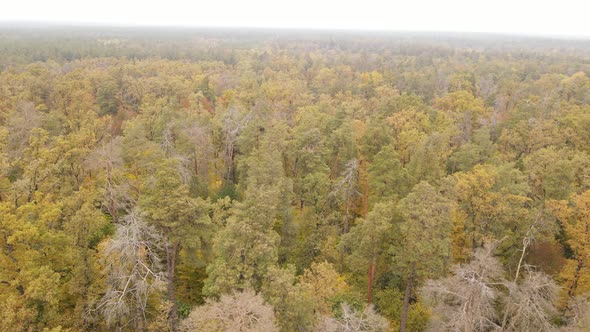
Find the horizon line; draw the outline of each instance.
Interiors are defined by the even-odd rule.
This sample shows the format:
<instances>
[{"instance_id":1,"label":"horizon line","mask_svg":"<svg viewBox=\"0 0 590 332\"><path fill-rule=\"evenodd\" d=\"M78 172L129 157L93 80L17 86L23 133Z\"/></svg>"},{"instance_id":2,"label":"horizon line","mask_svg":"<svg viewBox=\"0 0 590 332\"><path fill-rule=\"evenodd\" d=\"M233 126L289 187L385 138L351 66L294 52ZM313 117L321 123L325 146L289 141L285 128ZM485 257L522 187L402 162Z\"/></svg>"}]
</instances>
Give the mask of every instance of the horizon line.
<instances>
[{"instance_id":1,"label":"horizon line","mask_svg":"<svg viewBox=\"0 0 590 332\"><path fill-rule=\"evenodd\" d=\"M345 33L380 33L415 34L434 35L438 34L457 35L463 34L474 35L487 35L509 37L529 38L540 39L580 40L590 41L590 35L578 34L560 34L524 32L488 31L460 30L451 30L443 29L437 30L421 29L367 28L320 27L286 26L261 26L249 25L245 26L217 25L165 24L123 23L119 22L106 22L35 20L12 20L0 19L0 29L6 28L8 25L13 24L19 25L14 28L95 28L143 29L178 29L195 30L199 29L242 30L263 30L281 32L322 32Z\"/></svg>"}]
</instances>

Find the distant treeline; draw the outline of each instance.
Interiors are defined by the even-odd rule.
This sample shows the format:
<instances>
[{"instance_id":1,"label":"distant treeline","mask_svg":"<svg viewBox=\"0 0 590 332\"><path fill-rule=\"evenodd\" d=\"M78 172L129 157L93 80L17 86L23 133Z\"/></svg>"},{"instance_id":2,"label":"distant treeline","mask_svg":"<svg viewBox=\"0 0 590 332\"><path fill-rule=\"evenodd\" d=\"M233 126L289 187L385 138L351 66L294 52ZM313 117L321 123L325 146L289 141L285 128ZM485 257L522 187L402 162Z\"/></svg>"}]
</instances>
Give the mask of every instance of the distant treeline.
<instances>
[{"instance_id":1,"label":"distant treeline","mask_svg":"<svg viewBox=\"0 0 590 332\"><path fill-rule=\"evenodd\" d=\"M130 28L34 26L0 26L0 331L588 331L590 323L590 40L501 36L497 35L241 29Z\"/></svg>"}]
</instances>

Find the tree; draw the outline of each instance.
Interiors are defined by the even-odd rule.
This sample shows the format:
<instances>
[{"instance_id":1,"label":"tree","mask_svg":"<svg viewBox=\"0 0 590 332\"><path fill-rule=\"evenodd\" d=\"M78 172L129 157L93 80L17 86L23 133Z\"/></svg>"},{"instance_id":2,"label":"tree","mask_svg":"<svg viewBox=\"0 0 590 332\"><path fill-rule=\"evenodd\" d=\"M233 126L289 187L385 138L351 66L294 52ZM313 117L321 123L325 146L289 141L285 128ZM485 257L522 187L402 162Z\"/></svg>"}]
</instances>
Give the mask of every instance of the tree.
<instances>
[{"instance_id":1,"label":"tree","mask_svg":"<svg viewBox=\"0 0 590 332\"><path fill-rule=\"evenodd\" d=\"M329 190L329 182L330 170L326 162L328 152L325 134L322 129L322 125L326 117L315 110L311 109L306 109L298 118L297 124L293 129L294 133L287 152L291 159L294 193L299 201L299 207L309 206L313 207L319 212L321 206L324 202L324 198Z\"/></svg>"},{"instance_id":2,"label":"tree","mask_svg":"<svg viewBox=\"0 0 590 332\"><path fill-rule=\"evenodd\" d=\"M343 219L341 231L341 235L349 233L351 214L352 216L352 205L356 197L360 195L360 193L357 188L358 184L358 160L352 158L346 165L340 180L336 185L330 196L334 196L341 195L343 201L344 207ZM340 271L343 268L344 250L341 248L340 261Z\"/></svg>"},{"instance_id":3,"label":"tree","mask_svg":"<svg viewBox=\"0 0 590 332\"><path fill-rule=\"evenodd\" d=\"M575 107L569 107L558 120L565 125L569 129L568 139L570 143L576 150L589 152L590 146L586 143L589 139L590 117L588 110L590 106L579 106Z\"/></svg>"},{"instance_id":4,"label":"tree","mask_svg":"<svg viewBox=\"0 0 590 332\"><path fill-rule=\"evenodd\" d=\"M387 245L394 231L395 215L396 210L393 202L377 203L373 209L364 220L360 220L351 230L351 232L343 236L343 241L352 252L349 258L351 269L367 271L367 302L372 304L373 286L376 277L378 258L388 250Z\"/></svg>"},{"instance_id":5,"label":"tree","mask_svg":"<svg viewBox=\"0 0 590 332\"><path fill-rule=\"evenodd\" d=\"M235 169L236 145L239 136L252 117L252 113L249 113L241 117L237 108L233 107L226 113L223 123L224 139L225 139L224 146L223 160L224 166L224 172L223 177L227 184L232 184L236 181L235 176Z\"/></svg>"},{"instance_id":6,"label":"tree","mask_svg":"<svg viewBox=\"0 0 590 332\"><path fill-rule=\"evenodd\" d=\"M125 128L125 134L121 141L122 169L113 169L116 156L106 157L100 156L109 150L99 151L98 156L106 168L106 178L107 208L115 220L120 214L137 208L142 211L141 218L161 235L162 245L160 253L166 264L166 288L167 300L170 304L169 323L174 332L177 328L177 305L176 286L177 268L179 264L187 264L197 268L199 255L203 264L202 251L211 244L208 240L213 232L209 216L209 202L199 198L191 197L189 189L189 179L183 167L184 157L177 152L175 135L171 126L161 126L157 123L166 119L167 113L154 111L132 121ZM179 261L181 254L185 260ZM159 144L155 140L160 140Z\"/></svg>"},{"instance_id":7,"label":"tree","mask_svg":"<svg viewBox=\"0 0 590 332\"><path fill-rule=\"evenodd\" d=\"M579 296L571 300L568 304L568 310L566 314L568 325L563 329L566 330L570 329L577 332L587 330L590 326L590 299L587 295L585 296Z\"/></svg>"},{"instance_id":8,"label":"tree","mask_svg":"<svg viewBox=\"0 0 590 332\"><path fill-rule=\"evenodd\" d=\"M181 331L190 332L205 331L218 332L224 332L237 331L235 332L279 331L275 322L275 318L272 307L265 303L262 296L249 289L239 292L235 292L222 295L219 300L208 299L204 305L194 308L189 315L182 323Z\"/></svg>"},{"instance_id":9,"label":"tree","mask_svg":"<svg viewBox=\"0 0 590 332\"><path fill-rule=\"evenodd\" d=\"M102 313L105 318L107 326L115 326L119 328L130 325L137 331L143 330L146 326L148 313L148 300L162 291L165 279L160 260L157 253L162 244L161 236L156 230L145 223L139 211L133 211L124 218L124 224L117 225L115 236L103 245L102 254L102 264L106 277L106 292L96 308Z\"/></svg>"},{"instance_id":10,"label":"tree","mask_svg":"<svg viewBox=\"0 0 590 332\"><path fill-rule=\"evenodd\" d=\"M306 283L302 283L295 275L295 270L293 266L289 266L282 268L276 266L270 268L263 286L262 292L267 302L273 306L277 321L282 331L310 331L316 323L316 295Z\"/></svg>"},{"instance_id":11,"label":"tree","mask_svg":"<svg viewBox=\"0 0 590 332\"><path fill-rule=\"evenodd\" d=\"M510 233L510 240L501 245L514 249L519 245L520 238L528 231L531 219L526 205L529 199L511 188L502 186L502 178L494 167L485 165L478 165L468 172L457 173L453 175L455 198L459 206L454 216L455 221L454 250L454 258L459 260L464 259L484 245L486 241L499 240ZM521 220L521 223L514 223L514 220ZM512 186L519 178L511 182Z\"/></svg>"},{"instance_id":12,"label":"tree","mask_svg":"<svg viewBox=\"0 0 590 332\"><path fill-rule=\"evenodd\" d=\"M429 280L422 289L422 294L434 307L434 315L430 327L431 331L529 331L533 330L550 331L555 331L554 318L558 310L552 305L558 290L555 282L548 276L542 273L531 270L526 271L524 279L520 282L505 280L503 269L497 258L493 257L493 252L496 248L497 244L478 249L470 263L453 267L451 276L437 280Z\"/></svg>"},{"instance_id":13,"label":"tree","mask_svg":"<svg viewBox=\"0 0 590 332\"><path fill-rule=\"evenodd\" d=\"M398 203L398 208L403 220L400 226L400 245L393 248L394 262L404 269L406 285L400 324L400 328L402 332L406 331L406 327L410 300L416 281L426 276L435 275L443 272L450 257L450 234L452 226L451 219L452 204L425 181L416 185L408 195Z\"/></svg>"},{"instance_id":14,"label":"tree","mask_svg":"<svg viewBox=\"0 0 590 332\"><path fill-rule=\"evenodd\" d=\"M502 321L502 330L515 331L553 331L555 328L552 323L558 312L553 304L556 298L558 291L558 287L551 277L541 272L529 271L525 275L524 280L518 284L515 282L507 283L508 293L504 300L504 318Z\"/></svg>"},{"instance_id":15,"label":"tree","mask_svg":"<svg viewBox=\"0 0 590 332\"><path fill-rule=\"evenodd\" d=\"M28 146L32 130L39 127L43 118L43 114L36 110L34 104L30 102L22 102L17 105L16 110L8 120L6 128L9 131L5 142L7 151L12 160L17 161L21 158L26 147Z\"/></svg>"},{"instance_id":16,"label":"tree","mask_svg":"<svg viewBox=\"0 0 590 332\"><path fill-rule=\"evenodd\" d=\"M406 166L412 158L413 151L417 148L418 144L424 140L431 131L431 124L427 112L413 105L412 104L409 108L393 114L387 120L393 128L395 150L399 153L399 157L403 165Z\"/></svg>"},{"instance_id":17,"label":"tree","mask_svg":"<svg viewBox=\"0 0 590 332\"><path fill-rule=\"evenodd\" d=\"M360 139L360 144L359 149L368 161L372 162L374 157L388 146L393 146L393 134L392 129L382 117L372 117L367 119L363 135Z\"/></svg>"},{"instance_id":18,"label":"tree","mask_svg":"<svg viewBox=\"0 0 590 332\"><path fill-rule=\"evenodd\" d=\"M303 274L297 277L292 266L286 268L272 267L267 275L263 289L264 295L273 306L282 330L287 331L309 331L322 325L327 317L332 317L334 307L340 299L347 295L350 289L343 277L338 274L332 265L326 262L320 263L313 262L309 268L304 270Z\"/></svg>"},{"instance_id":19,"label":"tree","mask_svg":"<svg viewBox=\"0 0 590 332\"><path fill-rule=\"evenodd\" d=\"M523 156L543 148L551 146L561 147L563 145L565 136L559 130L559 128L554 121L531 118L531 119L519 121L513 126L507 129L503 130L498 142L499 150L504 153L505 158L511 160L515 160L519 159Z\"/></svg>"},{"instance_id":20,"label":"tree","mask_svg":"<svg viewBox=\"0 0 590 332\"><path fill-rule=\"evenodd\" d=\"M291 191L291 183L285 178L279 151L270 147L271 141L268 136L246 161L248 174L245 199L234 207L225 227L219 231L214 240L213 250L215 257L207 269L209 275L205 287L206 292L210 295L219 295L235 290L242 290L247 288L260 289L269 268L277 263L278 255L279 236L273 227L278 218L281 207L288 198Z\"/></svg>"},{"instance_id":21,"label":"tree","mask_svg":"<svg viewBox=\"0 0 590 332\"><path fill-rule=\"evenodd\" d=\"M417 146L408 165L408 170L413 179L417 181L434 181L446 175L446 169L445 165L447 159L450 154L449 140L447 135L439 133L433 133L420 142Z\"/></svg>"},{"instance_id":22,"label":"tree","mask_svg":"<svg viewBox=\"0 0 590 332\"><path fill-rule=\"evenodd\" d=\"M120 88L118 83L113 77L109 77L104 80L100 82L96 89L96 101L99 107L100 113L104 115L111 114L116 114L120 103L119 97L120 93Z\"/></svg>"},{"instance_id":23,"label":"tree","mask_svg":"<svg viewBox=\"0 0 590 332\"><path fill-rule=\"evenodd\" d=\"M177 169L177 163L173 160L164 160L153 176L152 183L147 185L142 192L137 205L142 209L145 220L157 229L163 237L166 258L167 284L168 301L172 304L170 316L172 328L176 331L177 311L175 289L175 280L178 257L181 251L197 256L199 251L208 245L208 238L212 232L209 216L209 203L199 198L192 198L189 194L188 186L181 182Z\"/></svg>"},{"instance_id":24,"label":"tree","mask_svg":"<svg viewBox=\"0 0 590 332\"><path fill-rule=\"evenodd\" d=\"M422 289L422 294L434 307L433 319L429 330L436 331L488 331L499 327L497 322L498 316L494 306L498 295L497 285L502 282L502 268L497 259L492 256L491 251L495 248L490 247L477 250L471 262L464 265L457 265L453 267L451 276L443 279L428 281Z\"/></svg>"},{"instance_id":25,"label":"tree","mask_svg":"<svg viewBox=\"0 0 590 332\"><path fill-rule=\"evenodd\" d=\"M333 302L337 295L341 295L349 290L349 286L344 279L334 268L332 264L325 262L319 263L312 263L309 269L306 269L300 277L300 282L304 290L311 292L314 298L313 306L315 311L321 315L328 316L332 314L332 308Z\"/></svg>"},{"instance_id":26,"label":"tree","mask_svg":"<svg viewBox=\"0 0 590 332\"><path fill-rule=\"evenodd\" d=\"M72 315L75 319L71 326L77 329L88 330L99 328L103 320L96 316L93 310L96 303L104 293L103 275L100 266L100 252L101 242L113 234L115 228L110 218L92 203L101 200L100 191L93 188L84 188L63 202L63 214L65 218L63 227L65 233L69 235L69 245L72 249L71 272L71 278L64 283L69 287L68 295L69 299L66 303L72 301L75 305ZM63 326L70 326L63 321Z\"/></svg>"},{"instance_id":27,"label":"tree","mask_svg":"<svg viewBox=\"0 0 590 332\"><path fill-rule=\"evenodd\" d=\"M454 123L460 133L456 140L461 143L470 141L474 130L478 128L481 122L485 121L489 111L485 106L483 100L475 97L472 91L459 90L450 93L436 100L435 105L438 108L450 113ZM473 86L470 81L468 89L472 90Z\"/></svg>"},{"instance_id":28,"label":"tree","mask_svg":"<svg viewBox=\"0 0 590 332\"><path fill-rule=\"evenodd\" d=\"M524 162L526 173L528 174L532 193L536 199L542 200L551 199L566 199L570 194L575 193L590 186L590 160L586 154L578 152L565 148L559 150L554 147L540 149L524 157Z\"/></svg>"},{"instance_id":29,"label":"tree","mask_svg":"<svg viewBox=\"0 0 590 332\"><path fill-rule=\"evenodd\" d=\"M590 101L590 96L587 91L590 87L590 78L583 72L578 72L565 79L561 82L561 95L567 102L577 104L588 104Z\"/></svg>"},{"instance_id":30,"label":"tree","mask_svg":"<svg viewBox=\"0 0 590 332\"><path fill-rule=\"evenodd\" d=\"M368 181L371 200L373 202L390 199L399 199L405 196L411 188L413 181L406 169L402 167L397 153L392 146L384 146L376 155L369 167Z\"/></svg>"},{"instance_id":31,"label":"tree","mask_svg":"<svg viewBox=\"0 0 590 332\"><path fill-rule=\"evenodd\" d=\"M568 259L560 274L564 291L563 298L565 302L577 296L582 295L590 291L590 191L586 191L580 194L572 196L570 202L566 201L550 201L547 203L550 209L565 232L565 242L571 252L571 256Z\"/></svg>"},{"instance_id":32,"label":"tree","mask_svg":"<svg viewBox=\"0 0 590 332\"><path fill-rule=\"evenodd\" d=\"M390 321L390 330L397 331L399 330L400 321L403 305L403 293L396 287L390 287L375 291L375 306L376 310ZM407 331L415 332L424 331L427 329L430 319L431 309L421 300L410 304L406 326Z\"/></svg>"},{"instance_id":33,"label":"tree","mask_svg":"<svg viewBox=\"0 0 590 332\"><path fill-rule=\"evenodd\" d=\"M471 141L463 145L450 156L448 160L448 165L451 171L467 171L479 164L483 164L492 160L496 151L495 145L491 140L489 127L483 127L474 131L473 136Z\"/></svg>"},{"instance_id":34,"label":"tree","mask_svg":"<svg viewBox=\"0 0 590 332\"><path fill-rule=\"evenodd\" d=\"M59 221L61 210L59 206L46 201L24 204L15 209L6 203L0 204L0 231L2 235L0 239L1 248L0 253L0 262L4 268L0 269L0 299L3 304L0 313L3 328L10 330L30 330L37 326L44 327L59 315L60 300L66 291L60 284L61 276L59 272L62 268L69 268L70 256L67 239L59 232L51 229L51 225Z\"/></svg>"},{"instance_id":35,"label":"tree","mask_svg":"<svg viewBox=\"0 0 590 332\"><path fill-rule=\"evenodd\" d=\"M388 320L376 313L371 305L367 305L363 311L359 312L355 310L349 305L345 303L341 303L341 316L337 318L326 318L316 327L316 331L337 332L383 332L388 331Z\"/></svg>"}]
</instances>

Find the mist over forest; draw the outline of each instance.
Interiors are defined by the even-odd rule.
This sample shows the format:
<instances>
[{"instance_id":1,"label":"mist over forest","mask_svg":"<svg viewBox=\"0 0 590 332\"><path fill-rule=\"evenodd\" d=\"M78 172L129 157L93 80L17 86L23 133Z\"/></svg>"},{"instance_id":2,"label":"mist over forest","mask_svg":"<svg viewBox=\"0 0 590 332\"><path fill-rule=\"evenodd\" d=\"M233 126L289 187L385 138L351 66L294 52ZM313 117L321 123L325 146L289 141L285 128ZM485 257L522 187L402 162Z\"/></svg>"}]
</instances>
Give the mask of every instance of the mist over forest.
<instances>
[{"instance_id":1,"label":"mist over forest","mask_svg":"<svg viewBox=\"0 0 590 332\"><path fill-rule=\"evenodd\" d=\"M283 331L287 332L426 331L590 331L590 39L477 33L262 29L82 26L0 22L0 331L62 332L91 331Z\"/></svg>"}]
</instances>

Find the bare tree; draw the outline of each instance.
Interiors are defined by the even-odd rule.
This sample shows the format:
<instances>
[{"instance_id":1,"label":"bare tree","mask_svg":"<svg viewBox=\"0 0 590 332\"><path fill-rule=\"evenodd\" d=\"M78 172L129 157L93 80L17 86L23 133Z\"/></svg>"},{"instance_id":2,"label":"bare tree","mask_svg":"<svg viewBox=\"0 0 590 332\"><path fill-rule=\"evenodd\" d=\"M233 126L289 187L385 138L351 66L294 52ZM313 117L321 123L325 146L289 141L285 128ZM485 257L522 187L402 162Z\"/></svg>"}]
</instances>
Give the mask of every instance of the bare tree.
<instances>
[{"instance_id":1,"label":"bare tree","mask_svg":"<svg viewBox=\"0 0 590 332\"><path fill-rule=\"evenodd\" d=\"M517 267L514 280L505 282L508 293L504 301L504 312L500 330L519 331L527 331L531 329L546 331L553 329L552 324L550 323L552 316L556 315L557 311L553 305L558 288L555 282L548 276L542 273L533 271L530 266L523 264L527 251L530 246L547 226L546 220L542 216L542 211L539 211L535 217L527 232L523 238L522 243L521 255ZM519 278L523 268L527 270L524 281L519 284Z\"/></svg>"},{"instance_id":2,"label":"bare tree","mask_svg":"<svg viewBox=\"0 0 590 332\"><path fill-rule=\"evenodd\" d=\"M316 326L316 331L329 332L383 332L388 330L389 326L388 320L375 312L372 305L367 305L362 312L358 312L345 303L344 302L341 306L342 313L340 318L335 318L327 317Z\"/></svg>"},{"instance_id":3,"label":"bare tree","mask_svg":"<svg viewBox=\"0 0 590 332\"><path fill-rule=\"evenodd\" d=\"M85 161L86 165L91 172L104 172L104 188L103 197L104 195L103 207L106 211L114 220L118 220L120 211L129 211L131 206L135 206L135 202L129 192L129 186L118 174L123 164L120 138L116 138L104 144L96 149L89 155Z\"/></svg>"},{"instance_id":4,"label":"bare tree","mask_svg":"<svg viewBox=\"0 0 590 332\"><path fill-rule=\"evenodd\" d=\"M182 133L187 136L189 142L193 143L194 149L190 157L185 159L182 164L187 171L181 171L180 174L189 174L200 178L206 183L208 183L209 161L212 157L214 153L213 146L211 139L212 133L210 132L210 128L195 124L183 130Z\"/></svg>"},{"instance_id":5,"label":"bare tree","mask_svg":"<svg viewBox=\"0 0 590 332\"><path fill-rule=\"evenodd\" d=\"M479 95L484 99L489 99L493 97L497 92L498 88L497 89L497 84L493 75L490 74L484 77L479 77L479 78L476 83L477 90Z\"/></svg>"},{"instance_id":6,"label":"bare tree","mask_svg":"<svg viewBox=\"0 0 590 332\"><path fill-rule=\"evenodd\" d=\"M235 292L230 295L222 295L219 301L208 299L205 305L194 308L190 314L182 323L181 330L187 332L207 331L214 332L257 332L261 331L270 332L279 331L275 321L273 307L265 303L261 295L257 294L252 290L246 290L242 292Z\"/></svg>"},{"instance_id":7,"label":"bare tree","mask_svg":"<svg viewBox=\"0 0 590 332\"><path fill-rule=\"evenodd\" d=\"M544 273L533 271L525 265L522 282L509 281L504 278L504 272L498 260L492 256L493 247L487 246L478 250L470 263L465 265L459 265L454 267L452 276L444 279L428 281L422 292L425 298L434 305L434 312L430 327L430 331L464 331L468 332L499 331L525 332L530 331L556 331L551 321L557 314L557 310L553 305L558 289L556 283Z\"/></svg>"},{"instance_id":8,"label":"bare tree","mask_svg":"<svg viewBox=\"0 0 590 332\"><path fill-rule=\"evenodd\" d=\"M519 284L515 282L507 282L508 293L504 300L504 319L502 323L502 331L553 331L555 329L551 323L552 318L559 314L553 304L556 298L558 287L554 281L547 275L543 273L529 270L525 275L524 281Z\"/></svg>"},{"instance_id":9,"label":"bare tree","mask_svg":"<svg viewBox=\"0 0 590 332\"><path fill-rule=\"evenodd\" d=\"M430 327L430 331L464 331L468 332L487 331L500 327L496 324L498 316L495 307L495 302L498 296L498 286L503 284L501 264L491 255L493 247L487 247L477 251L473 259L469 264L455 266L450 277L444 279L428 281L422 290L422 294L434 307L434 312Z\"/></svg>"},{"instance_id":10,"label":"bare tree","mask_svg":"<svg viewBox=\"0 0 590 332\"><path fill-rule=\"evenodd\" d=\"M348 161L342 174L342 178L337 184L333 191L330 193L330 197L334 197L340 194L343 198L345 207L344 218L341 233L343 235L348 233L350 228L351 211L353 200L360 195L360 193L357 188L358 184L358 171L359 163L357 159L353 159ZM339 269L342 271L344 263L344 253L346 248L343 247L340 251Z\"/></svg>"},{"instance_id":11,"label":"bare tree","mask_svg":"<svg viewBox=\"0 0 590 332\"><path fill-rule=\"evenodd\" d=\"M561 330L564 332L581 332L590 330L590 294L586 294L585 296L580 296L573 298L570 302L566 311L566 315L568 318L568 324Z\"/></svg>"},{"instance_id":12,"label":"bare tree","mask_svg":"<svg viewBox=\"0 0 590 332\"><path fill-rule=\"evenodd\" d=\"M175 138L170 125L169 125L165 127L162 133L162 138L161 147L165 154L166 158L170 158L175 152L174 145Z\"/></svg>"},{"instance_id":13,"label":"bare tree","mask_svg":"<svg viewBox=\"0 0 590 332\"><path fill-rule=\"evenodd\" d=\"M137 212L133 211L124 218L124 224L118 225L115 235L104 247L102 263L107 277L106 281L107 290L96 309L102 313L108 326L118 328L131 324L136 331L140 331L145 327L147 303L150 296L162 290L164 285L162 267L156 251L161 249L161 239L156 230L145 223Z\"/></svg>"},{"instance_id":14,"label":"bare tree","mask_svg":"<svg viewBox=\"0 0 590 332\"><path fill-rule=\"evenodd\" d=\"M234 171L235 148L239 135L252 118L252 113L250 112L240 119L237 107L231 107L228 111L224 119L223 128L225 136L224 159L224 179L229 182L233 182L235 180Z\"/></svg>"},{"instance_id":15,"label":"bare tree","mask_svg":"<svg viewBox=\"0 0 590 332\"><path fill-rule=\"evenodd\" d=\"M515 275L514 282L517 282L519 278L520 272L523 266L524 259L526 255L529 248L543 232L547 232L549 228L551 223L545 218L543 218L543 211L541 210L537 212L532 223L531 223L527 232L523 238L522 243L521 255L518 263L517 268Z\"/></svg>"},{"instance_id":16,"label":"bare tree","mask_svg":"<svg viewBox=\"0 0 590 332\"><path fill-rule=\"evenodd\" d=\"M28 101L26 102L20 102L17 104L15 112L7 119L7 127L9 130L9 134L7 138L8 151L9 155L9 160L16 160L20 159L25 148L28 146L31 133L31 130L40 126L42 118L42 114L36 110L33 102Z\"/></svg>"}]
</instances>

